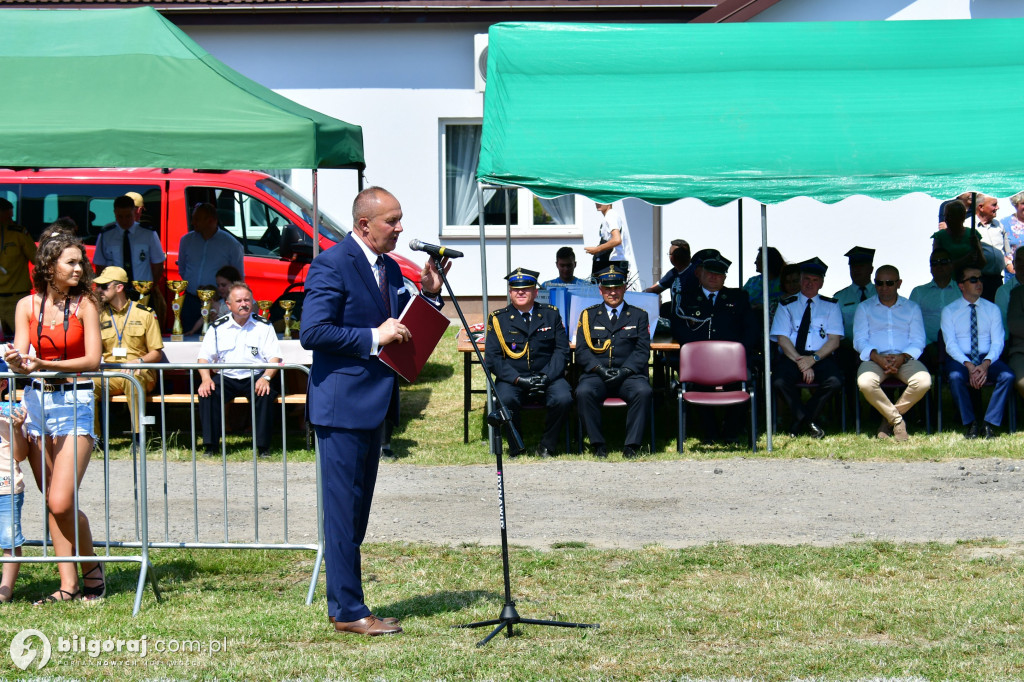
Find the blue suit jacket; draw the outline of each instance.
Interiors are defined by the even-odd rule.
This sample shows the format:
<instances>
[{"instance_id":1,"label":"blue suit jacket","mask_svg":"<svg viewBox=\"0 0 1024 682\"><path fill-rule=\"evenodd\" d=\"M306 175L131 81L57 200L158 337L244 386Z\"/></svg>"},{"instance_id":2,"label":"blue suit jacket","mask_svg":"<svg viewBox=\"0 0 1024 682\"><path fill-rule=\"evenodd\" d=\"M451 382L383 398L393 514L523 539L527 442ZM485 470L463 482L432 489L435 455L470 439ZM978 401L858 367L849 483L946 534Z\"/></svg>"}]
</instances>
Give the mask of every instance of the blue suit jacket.
<instances>
[{"instance_id":1,"label":"blue suit jacket","mask_svg":"<svg viewBox=\"0 0 1024 682\"><path fill-rule=\"evenodd\" d=\"M384 322L388 317L375 275L354 236L350 234L339 244L321 253L311 264L306 280L300 336L302 346L313 352L307 399L308 418L314 425L353 429L376 429L387 417L398 421L398 392L396 374L376 357L370 355L372 340L371 330ZM406 290L399 265L385 254L392 316L397 318L415 292Z\"/></svg>"}]
</instances>

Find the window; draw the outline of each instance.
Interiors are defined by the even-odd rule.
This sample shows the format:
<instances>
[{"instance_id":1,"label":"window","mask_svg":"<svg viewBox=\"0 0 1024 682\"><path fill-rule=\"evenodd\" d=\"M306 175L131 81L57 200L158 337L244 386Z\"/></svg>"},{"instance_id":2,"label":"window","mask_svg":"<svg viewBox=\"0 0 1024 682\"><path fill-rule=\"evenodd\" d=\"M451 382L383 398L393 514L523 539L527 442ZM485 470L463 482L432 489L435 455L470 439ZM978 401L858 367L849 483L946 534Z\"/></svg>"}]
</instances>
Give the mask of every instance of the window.
<instances>
[{"instance_id":1,"label":"window","mask_svg":"<svg viewBox=\"0 0 1024 682\"><path fill-rule=\"evenodd\" d=\"M476 175L479 158L482 128L479 123L442 123L442 223L444 236L474 236L478 234L479 214ZM576 224L577 200L576 195L568 195L549 200L538 197L526 190L514 189L510 191L487 189L484 193L484 219L490 233L499 228L503 235L506 222L506 202L514 236L546 236L557 237L580 236L582 229Z\"/></svg>"},{"instance_id":2,"label":"window","mask_svg":"<svg viewBox=\"0 0 1024 682\"><path fill-rule=\"evenodd\" d=\"M246 255L280 258L280 244L282 231L289 221L277 211L263 202L245 193L229 189L212 187L189 187L187 193L188 206L194 206L199 203L210 202L216 207L220 226L233 235L242 243Z\"/></svg>"}]
</instances>

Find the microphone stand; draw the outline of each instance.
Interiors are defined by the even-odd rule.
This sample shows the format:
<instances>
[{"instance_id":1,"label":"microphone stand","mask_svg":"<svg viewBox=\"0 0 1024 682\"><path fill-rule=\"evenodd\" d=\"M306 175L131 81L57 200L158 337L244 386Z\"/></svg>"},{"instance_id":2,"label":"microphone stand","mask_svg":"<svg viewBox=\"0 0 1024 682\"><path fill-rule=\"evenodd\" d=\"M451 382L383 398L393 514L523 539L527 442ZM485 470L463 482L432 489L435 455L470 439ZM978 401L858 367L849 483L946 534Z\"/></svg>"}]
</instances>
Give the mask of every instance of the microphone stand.
<instances>
[{"instance_id":1,"label":"microphone stand","mask_svg":"<svg viewBox=\"0 0 1024 682\"><path fill-rule=\"evenodd\" d=\"M521 436L512 421L512 416L494 389L493 381L484 365L483 356L469 329L469 325L455 296L443 269L441 256L432 255L433 260L475 352L497 407L487 415L487 423L495 428L496 434L494 445L498 486L500 535L501 539L505 602L498 618L456 626L453 628L472 628L496 626L486 637L476 644L481 648L504 629L507 638L514 636L513 625L525 624L571 628L600 628L599 624L587 624L526 618L520 616L511 595L510 571L502 455L501 426L505 426L517 452L525 449ZM484 320L487 318L487 302L483 301Z\"/></svg>"}]
</instances>

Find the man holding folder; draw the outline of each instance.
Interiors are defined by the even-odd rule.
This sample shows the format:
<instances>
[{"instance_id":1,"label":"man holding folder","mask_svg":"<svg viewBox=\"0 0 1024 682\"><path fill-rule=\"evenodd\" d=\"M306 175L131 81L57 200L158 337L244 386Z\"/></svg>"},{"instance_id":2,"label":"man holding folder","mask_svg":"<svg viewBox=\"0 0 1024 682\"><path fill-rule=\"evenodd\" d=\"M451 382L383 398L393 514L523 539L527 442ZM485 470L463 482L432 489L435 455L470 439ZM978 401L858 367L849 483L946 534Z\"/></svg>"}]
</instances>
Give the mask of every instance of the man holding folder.
<instances>
[{"instance_id":1,"label":"man holding folder","mask_svg":"<svg viewBox=\"0 0 1024 682\"><path fill-rule=\"evenodd\" d=\"M398 384L394 372L376 357L383 346L409 341L412 333L397 318L414 292L405 288L399 265L386 254L393 250L402 231L402 209L396 197L382 188L372 187L360 192L353 203L353 229L346 239L315 258L307 275L300 337L303 348L314 351L307 396L309 421L314 425L321 450L329 621L337 631L375 636L402 632L396 618L377 618L365 604L362 587L360 546L366 530L378 466L385 419L398 421ZM423 295L440 309L441 276L432 260L428 260L420 276Z\"/></svg>"}]
</instances>

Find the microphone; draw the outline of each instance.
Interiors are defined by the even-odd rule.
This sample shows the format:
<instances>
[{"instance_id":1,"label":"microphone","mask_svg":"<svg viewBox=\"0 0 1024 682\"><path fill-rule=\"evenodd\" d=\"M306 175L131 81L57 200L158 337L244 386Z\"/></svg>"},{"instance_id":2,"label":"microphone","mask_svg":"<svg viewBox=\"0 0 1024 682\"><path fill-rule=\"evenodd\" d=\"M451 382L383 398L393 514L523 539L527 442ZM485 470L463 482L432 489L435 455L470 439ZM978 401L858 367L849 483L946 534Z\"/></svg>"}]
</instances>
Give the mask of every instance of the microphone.
<instances>
[{"instance_id":1,"label":"microphone","mask_svg":"<svg viewBox=\"0 0 1024 682\"><path fill-rule=\"evenodd\" d=\"M422 242L417 239L412 239L408 245L411 250L424 252L436 257L443 258L457 258L465 256L462 252L444 247Z\"/></svg>"}]
</instances>

